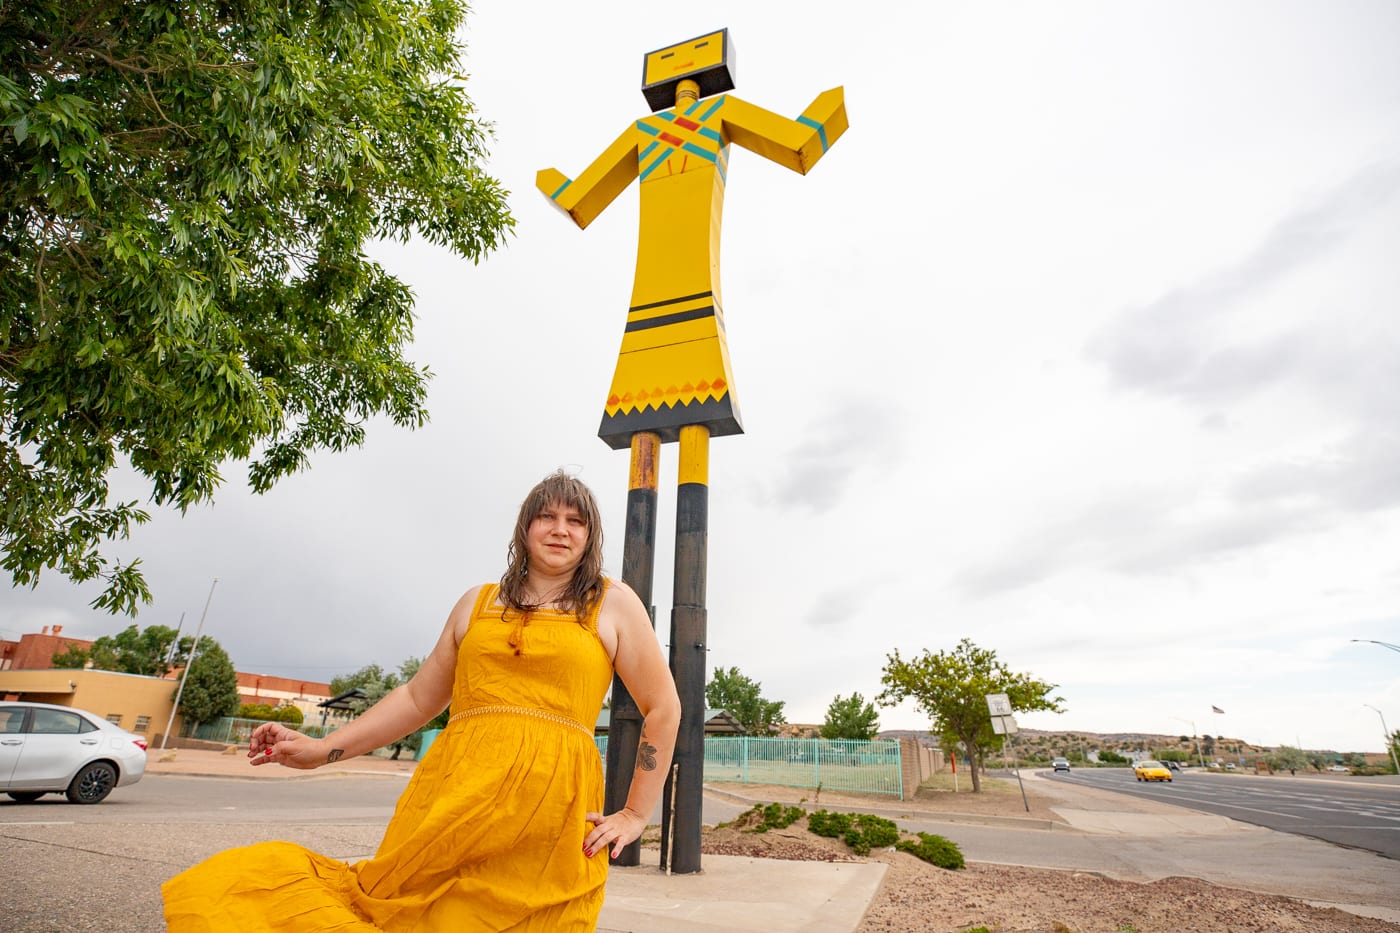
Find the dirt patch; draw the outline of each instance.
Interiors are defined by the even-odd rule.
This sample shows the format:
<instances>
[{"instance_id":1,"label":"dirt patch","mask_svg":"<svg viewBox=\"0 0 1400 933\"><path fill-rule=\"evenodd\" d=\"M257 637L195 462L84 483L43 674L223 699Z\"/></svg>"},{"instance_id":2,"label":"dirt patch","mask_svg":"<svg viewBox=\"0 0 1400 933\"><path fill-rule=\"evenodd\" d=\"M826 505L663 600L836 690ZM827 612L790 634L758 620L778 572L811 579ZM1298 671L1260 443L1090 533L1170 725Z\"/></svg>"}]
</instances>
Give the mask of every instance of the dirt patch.
<instances>
[{"instance_id":1,"label":"dirt patch","mask_svg":"<svg viewBox=\"0 0 1400 933\"><path fill-rule=\"evenodd\" d=\"M938 868L905 853L879 849L864 859L854 855L841 841L815 836L801 819L790 826L757 834L733 825L705 830L702 853L819 861L881 861L888 865L886 877L856 933L959 933L982 926L993 933L1241 933L1396 933L1400 926L1285 897L1222 887L1197 879L1174 877L1147 883L1119 881L1088 872L1062 871L973 863L957 872ZM790 788L743 786L747 798L799 804L807 809L848 806L999 817L1059 819L1049 808L1055 799L1027 793L1031 808L1028 814L1014 781L1007 787L991 786L986 794L932 792L904 802L852 795L814 794Z\"/></svg>"}]
</instances>

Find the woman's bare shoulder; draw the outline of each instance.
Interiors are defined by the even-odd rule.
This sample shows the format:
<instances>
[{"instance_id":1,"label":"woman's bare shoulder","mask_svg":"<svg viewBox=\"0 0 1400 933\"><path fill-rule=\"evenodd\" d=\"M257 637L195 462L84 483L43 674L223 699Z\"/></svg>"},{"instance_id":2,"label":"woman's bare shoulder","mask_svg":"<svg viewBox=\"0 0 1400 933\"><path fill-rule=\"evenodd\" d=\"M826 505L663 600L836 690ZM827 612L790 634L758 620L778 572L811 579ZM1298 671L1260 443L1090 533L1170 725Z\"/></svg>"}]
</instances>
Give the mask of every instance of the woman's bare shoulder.
<instances>
[{"instance_id":1,"label":"woman's bare shoulder","mask_svg":"<svg viewBox=\"0 0 1400 933\"><path fill-rule=\"evenodd\" d=\"M486 588L494 585L490 583L482 583L469 588L458 600L449 614L447 626L453 630L455 642L459 643L465 634L476 606Z\"/></svg>"}]
</instances>

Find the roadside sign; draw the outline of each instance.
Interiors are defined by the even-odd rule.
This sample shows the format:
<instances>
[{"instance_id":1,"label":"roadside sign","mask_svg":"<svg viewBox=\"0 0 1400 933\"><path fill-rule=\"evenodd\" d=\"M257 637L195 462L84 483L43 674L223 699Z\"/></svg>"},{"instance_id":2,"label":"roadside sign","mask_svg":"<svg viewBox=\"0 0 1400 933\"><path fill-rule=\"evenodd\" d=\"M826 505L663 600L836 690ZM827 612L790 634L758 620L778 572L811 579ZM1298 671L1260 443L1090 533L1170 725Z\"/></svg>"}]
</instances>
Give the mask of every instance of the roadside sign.
<instances>
[{"instance_id":1,"label":"roadside sign","mask_svg":"<svg viewBox=\"0 0 1400 933\"><path fill-rule=\"evenodd\" d=\"M992 717L1008 717L1012 715L1012 708L1007 694L991 694L986 696L986 700L990 713Z\"/></svg>"}]
</instances>

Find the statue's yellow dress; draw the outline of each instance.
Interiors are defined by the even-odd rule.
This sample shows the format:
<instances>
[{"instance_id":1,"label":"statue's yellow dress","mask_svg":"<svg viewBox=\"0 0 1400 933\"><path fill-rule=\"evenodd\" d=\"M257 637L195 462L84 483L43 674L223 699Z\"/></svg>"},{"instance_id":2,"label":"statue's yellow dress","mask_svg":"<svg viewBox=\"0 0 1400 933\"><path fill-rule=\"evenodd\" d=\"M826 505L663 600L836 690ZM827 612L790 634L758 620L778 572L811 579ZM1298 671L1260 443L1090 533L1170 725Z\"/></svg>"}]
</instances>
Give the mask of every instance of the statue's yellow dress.
<instances>
[{"instance_id":1,"label":"statue's yellow dress","mask_svg":"<svg viewBox=\"0 0 1400 933\"><path fill-rule=\"evenodd\" d=\"M602 812L604 778L592 730L612 676L611 662L596 632L600 598L583 623L569 612L537 609L528 616L496 605L497 585L483 586L458 653L450 723L432 745L403 793L374 858L350 865L287 842L269 842L222 852L171 879L162 887L169 933L275 931L366 933L373 931L592 931L602 905L608 857L606 850L585 858L586 812Z\"/></svg>"}]
</instances>

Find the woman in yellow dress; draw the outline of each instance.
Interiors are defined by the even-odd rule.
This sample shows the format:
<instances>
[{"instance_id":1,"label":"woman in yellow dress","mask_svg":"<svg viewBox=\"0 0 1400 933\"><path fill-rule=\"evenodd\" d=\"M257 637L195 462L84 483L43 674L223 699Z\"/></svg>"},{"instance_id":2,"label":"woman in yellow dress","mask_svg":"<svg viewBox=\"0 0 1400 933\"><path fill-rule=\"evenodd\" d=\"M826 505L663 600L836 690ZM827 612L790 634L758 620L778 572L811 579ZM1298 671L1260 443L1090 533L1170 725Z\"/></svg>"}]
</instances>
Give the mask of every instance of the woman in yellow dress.
<instances>
[{"instance_id":1,"label":"woman in yellow dress","mask_svg":"<svg viewBox=\"0 0 1400 933\"><path fill-rule=\"evenodd\" d=\"M452 719L417 768L373 857L350 865L285 841L224 851L175 877L162 886L170 933L273 931L592 931L602 905L608 858L639 837L662 791L680 716L680 702L644 606L627 586L602 576L602 528L595 499L583 483L557 472L537 485L522 504L502 581L469 589L452 610L436 645L415 676L349 724L318 740L272 722L255 729L248 750L254 764L308 769L372 751L420 728L452 702ZM632 786L624 809L603 815L603 775L592 729L615 670L626 684L645 719Z\"/></svg>"}]
</instances>

